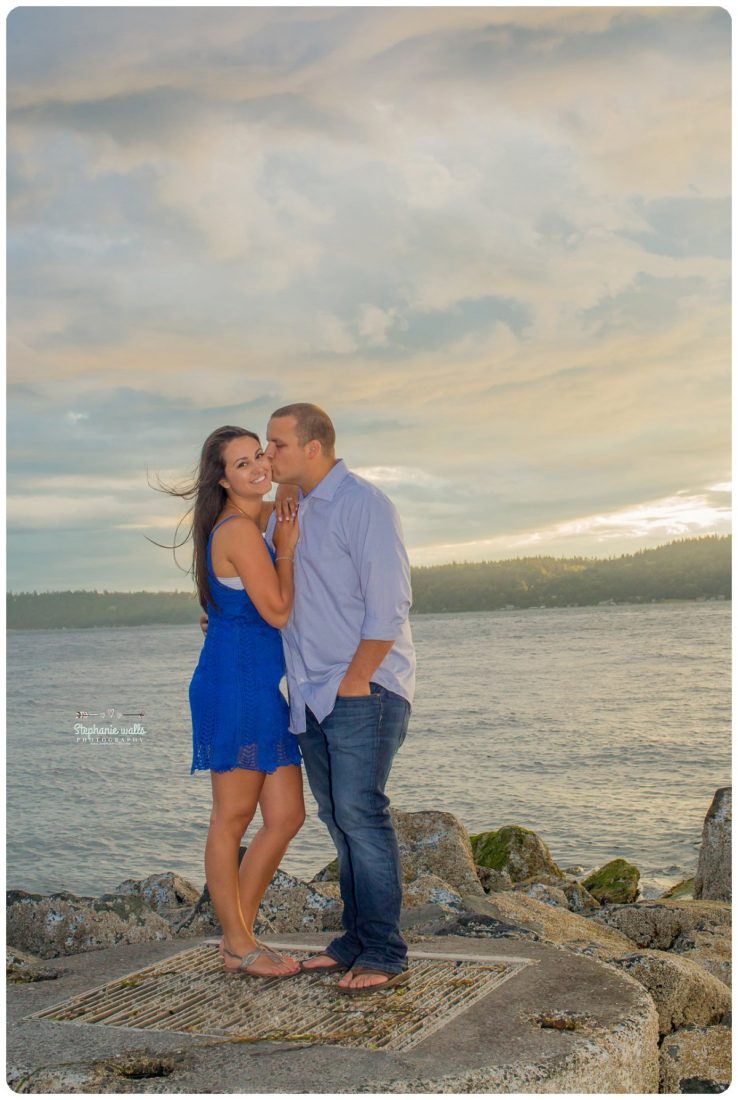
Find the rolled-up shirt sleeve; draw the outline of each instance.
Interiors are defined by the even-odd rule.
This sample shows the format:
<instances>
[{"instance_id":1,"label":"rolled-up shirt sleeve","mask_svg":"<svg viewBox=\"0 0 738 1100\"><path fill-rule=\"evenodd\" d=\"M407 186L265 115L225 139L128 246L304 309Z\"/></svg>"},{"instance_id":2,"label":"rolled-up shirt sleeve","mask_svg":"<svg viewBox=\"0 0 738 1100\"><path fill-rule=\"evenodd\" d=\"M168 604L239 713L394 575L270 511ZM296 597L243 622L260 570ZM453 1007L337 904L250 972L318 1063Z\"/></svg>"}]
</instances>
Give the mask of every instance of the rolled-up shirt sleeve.
<instances>
[{"instance_id":1,"label":"rolled-up shirt sleeve","mask_svg":"<svg viewBox=\"0 0 738 1100\"><path fill-rule=\"evenodd\" d=\"M355 509L351 518L348 542L350 553L358 572L361 590L365 605L365 613L361 631L361 639L396 640L408 618L412 600L410 565L404 541L399 514L394 504L386 496L377 494L361 500L360 508Z\"/></svg>"}]
</instances>

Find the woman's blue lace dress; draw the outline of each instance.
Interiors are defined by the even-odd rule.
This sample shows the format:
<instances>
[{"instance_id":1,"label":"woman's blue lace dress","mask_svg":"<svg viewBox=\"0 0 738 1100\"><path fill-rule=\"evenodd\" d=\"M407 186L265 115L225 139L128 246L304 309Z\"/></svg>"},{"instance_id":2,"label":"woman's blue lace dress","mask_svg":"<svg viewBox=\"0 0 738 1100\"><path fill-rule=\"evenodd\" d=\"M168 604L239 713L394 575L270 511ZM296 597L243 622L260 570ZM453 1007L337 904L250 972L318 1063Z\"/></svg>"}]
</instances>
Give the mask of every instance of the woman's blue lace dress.
<instances>
[{"instance_id":1,"label":"woman's blue lace dress","mask_svg":"<svg viewBox=\"0 0 738 1100\"><path fill-rule=\"evenodd\" d=\"M207 544L207 566L211 590L221 609L208 602L208 627L198 664L189 685L189 695L193 732L193 755L191 775L197 770L230 771L237 767L270 773L280 766L301 763L298 738L288 730L289 708L278 686L285 670L280 631L264 620L243 588L231 588L217 579L212 568L211 547L213 534L230 516L214 527ZM274 560L274 551L267 546Z\"/></svg>"}]
</instances>

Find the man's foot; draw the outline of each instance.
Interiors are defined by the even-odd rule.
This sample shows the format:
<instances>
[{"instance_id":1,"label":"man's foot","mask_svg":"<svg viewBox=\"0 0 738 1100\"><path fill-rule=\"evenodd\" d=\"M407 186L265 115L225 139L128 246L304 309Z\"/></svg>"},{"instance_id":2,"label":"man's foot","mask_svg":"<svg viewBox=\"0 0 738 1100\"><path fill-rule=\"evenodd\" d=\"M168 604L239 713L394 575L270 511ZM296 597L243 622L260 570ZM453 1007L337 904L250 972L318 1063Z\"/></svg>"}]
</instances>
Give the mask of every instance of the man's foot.
<instances>
[{"instance_id":1,"label":"man's foot","mask_svg":"<svg viewBox=\"0 0 738 1100\"><path fill-rule=\"evenodd\" d=\"M387 978L378 973L372 974L354 974L353 970L349 970L340 980L337 984L342 988L362 988L373 985L382 985L386 984Z\"/></svg>"},{"instance_id":2,"label":"man's foot","mask_svg":"<svg viewBox=\"0 0 738 1100\"><path fill-rule=\"evenodd\" d=\"M302 962L302 970L309 971L322 972L324 973L347 969L344 965L340 963L332 957L326 954L319 955L310 957Z\"/></svg>"},{"instance_id":3,"label":"man's foot","mask_svg":"<svg viewBox=\"0 0 738 1100\"><path fill-rule=\"evenodd\" d=\"M337 984L339 989L343 992L351 993L368 992L373 989L404 984L409 980L409 971L389 972L376 968L366 966L357 966L348 972Z\"/></svg>"}]
</instances>

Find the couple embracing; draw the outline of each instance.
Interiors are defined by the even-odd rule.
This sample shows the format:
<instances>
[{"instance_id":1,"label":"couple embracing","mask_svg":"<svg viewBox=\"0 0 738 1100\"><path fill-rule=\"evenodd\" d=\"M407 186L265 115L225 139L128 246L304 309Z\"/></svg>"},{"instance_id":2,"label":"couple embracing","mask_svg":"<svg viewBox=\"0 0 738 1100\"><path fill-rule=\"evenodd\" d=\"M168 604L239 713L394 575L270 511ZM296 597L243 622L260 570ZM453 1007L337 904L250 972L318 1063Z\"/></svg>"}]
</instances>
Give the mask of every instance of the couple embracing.
<instances>
[{"instance_id":1,"label":"couple embracing","mask_svg":"<svg viewBox=\"0 0 738 1100\"><path fill-rule=\"evenodd\" d=\"M335 431L329 416L315 404L297 403L275 410L269 421L265 449L255 433L231 426L215 430L204 443L194 490L194 569L206 638L189 689L193 731L192 772L210 770L213 800L204 860L207 885L223 934L219 949L226 969L261 978L291 978L303 972L337 973L337 989L351 995L366 994L407 980L407 946L399 930L402 886L398 845L384 791L394 756L406 736L414 690L415 657L408 618L411 601L410 570L397 510L387 496L335 457ZM318 954L301 963L256 939L254 925L262 896L305 817L301 766L338 853L343 931ZM263 821L238 867L239 844L259 805ZM280 483L275 504L264 501L274 482ZM289 706L278 688L286 672Z\"/></svg>"}]
</instances>

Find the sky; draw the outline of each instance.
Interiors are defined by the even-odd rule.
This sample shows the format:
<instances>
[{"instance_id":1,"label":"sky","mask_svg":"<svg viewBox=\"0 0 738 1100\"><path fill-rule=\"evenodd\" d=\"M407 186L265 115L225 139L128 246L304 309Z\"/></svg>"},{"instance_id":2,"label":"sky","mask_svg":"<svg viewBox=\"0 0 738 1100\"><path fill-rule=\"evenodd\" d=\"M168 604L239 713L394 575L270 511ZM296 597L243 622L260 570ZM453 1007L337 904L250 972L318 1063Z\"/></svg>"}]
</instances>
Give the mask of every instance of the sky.
<instances>
[{"instance_id":1,"label":"sky","mask_svg":"<svg viewBox=\"0 0 738 1100\"><path fill-rule=\"evenodd\" d=\"M721 7L133 8L17 8L8 16L8 504L7 590L192 590L190 542L173 554L146 539L169 544L187 506L154 490L156 477L182 483L194 472L203 440L218 426L233 423L264 434L271 410L290 401L312 401L329 411L338 434L337 454L396 501L413 565L538 555L610 558L687 537L730 532L730 16Z\"/></svg>"}]
</instances>

